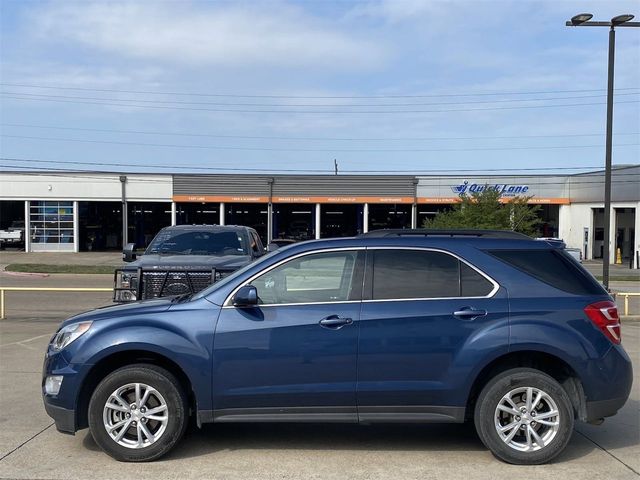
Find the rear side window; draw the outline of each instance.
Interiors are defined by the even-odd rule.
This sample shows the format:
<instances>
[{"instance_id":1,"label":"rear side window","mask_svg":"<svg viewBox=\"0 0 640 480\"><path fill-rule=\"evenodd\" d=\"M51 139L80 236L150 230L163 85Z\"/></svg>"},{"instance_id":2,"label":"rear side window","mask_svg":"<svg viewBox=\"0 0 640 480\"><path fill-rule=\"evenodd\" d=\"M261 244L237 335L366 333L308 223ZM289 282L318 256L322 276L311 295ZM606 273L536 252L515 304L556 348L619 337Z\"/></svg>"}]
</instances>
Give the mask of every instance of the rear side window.
<instances>
[{"instance_id":1,"label":"rear side window","mask_svg":"<svg viewBox=\"0 0 640 480\"><path fill-rule=\"evenodd\" d=\"M559 250L494 250L487 252L504 262L530 275L539 280L565 292L580 295L601 295L605 292L598 282L585 272L579 264L564 252Z\"/></svg>"},{"instance_id":2,"label":"rear side window","mask_svg":"<svg viewBox=\"0 0 640 480\"><path fill-rule=\"evenodd\" d=\"M460 261L454 256L440 252L417 250L400 250L384 249L373 251L373 265L372 292L374 300L392 299L429 298L442 298L466 296L487 296L493 289L493 284L472 268Z\"/></svg>"},{"instance_id":3,"label":"rear side window","mask_svg":"<svg viewBox=\"0 0 640 480\"><path fill-rule=\"evenodd\" d=\"M486 296L494 289L493 284L478 272L463 262L460 262L460 281L461 297L467 297Z\"/></svg>"}]
</instances>

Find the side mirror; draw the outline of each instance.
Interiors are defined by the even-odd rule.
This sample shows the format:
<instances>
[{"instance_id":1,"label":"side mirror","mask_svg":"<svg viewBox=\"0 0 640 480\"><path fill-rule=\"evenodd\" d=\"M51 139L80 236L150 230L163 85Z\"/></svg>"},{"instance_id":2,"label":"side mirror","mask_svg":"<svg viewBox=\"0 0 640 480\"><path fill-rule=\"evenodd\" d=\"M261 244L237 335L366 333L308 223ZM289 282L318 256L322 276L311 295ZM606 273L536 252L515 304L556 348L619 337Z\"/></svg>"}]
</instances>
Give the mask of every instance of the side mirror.
<instances>
[{"instance_id":1,"label":"side mirror","mask_svg":"<svg viewBox=\"0 0 640 480\"><path fill-rule=\"evenodd\" d=\"M132 262L136 260L135 245L134 243L128 243L123 250L123 261L126 262Z\"/></svg>"},{"instance_id":2,"label":"side mirror","mask_svg":"<svg viewBox=\"0 0 640 480\"><path fill-rule=\"evenodd\" d=\"M279 245L275 243L271 242L273 243L269 243L266 250L268 251L266 252L271 252L277 250L279 247Z\"/></svg>"},{"instance_id":3,"label":"side mirror","mask_svg":"<svg viewBox=\"0 0 640 480\"><path fill-rule=\"evenodd\" d=\"M254 306L258 304L258 293L256 287L251 285L245 285L239 289L236 293L233 298L233 305L239 307L247 307Z\"/></svg>"}]
</instances>

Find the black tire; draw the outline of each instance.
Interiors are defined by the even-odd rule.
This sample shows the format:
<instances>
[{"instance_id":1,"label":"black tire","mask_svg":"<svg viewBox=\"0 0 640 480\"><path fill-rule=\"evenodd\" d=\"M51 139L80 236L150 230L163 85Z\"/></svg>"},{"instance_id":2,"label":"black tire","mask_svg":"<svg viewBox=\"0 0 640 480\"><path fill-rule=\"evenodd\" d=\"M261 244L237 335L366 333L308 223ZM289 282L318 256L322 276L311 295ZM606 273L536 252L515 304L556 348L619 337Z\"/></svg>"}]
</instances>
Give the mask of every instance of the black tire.
<instances>
[{"instance_id":1,"label":"black tire","mask_svg":"<svg viewBox=\"0 0 640 480\"><path fill-rule=\"evenodd\" d=\"M491 379L484 387L477 401L474 414L474 421L477 432L484 445L498 458L508 463L522 465L535 465L547 463L562 452L570 440L574 426L574 413L570 399L563 387L554 379L541 371L529 368L516 368L504 372ZM545 392L555 404L559 413L557 419L559 426L554 436L541 447L534 439L534 446L538 450L522 451L506 443L497 431L496 422L496 409L505 395L517 389L531 387ZM529 427L525 424L515 435L515 441L521 438L526 441L525 434ZM531 427L538 429L537 433L541 435L550 428L534 422ZM509 419L504 421L503 425L513 421L525 420L525 415L518 417L505 413ZM542 415L536 411L535 415ZM532 420L530 415L527 420Z\"/></svg>"},{"instance_id":2,"label":"black tire","mask_svg":"<svg viewBox=\"0 0 640 480\"><path fill-rule=\"evenodd\" d=\"M89 427L94 440L105 452L118 461L133 462L143 462L155 460L168 453L183 436L188 423L188 407L185 393L176 377L168 371L155 365L145 364L134 364L116 370L103 379L93 392L90 400L88 413ZM143 383L157 390L166 402L168 417L165 429L159 438L149 445L141 448L129 448L118 443L109 435L103 421L103 412L105 405L111 394L120 388L131 383Z\"/></svg>"}]
</instances>

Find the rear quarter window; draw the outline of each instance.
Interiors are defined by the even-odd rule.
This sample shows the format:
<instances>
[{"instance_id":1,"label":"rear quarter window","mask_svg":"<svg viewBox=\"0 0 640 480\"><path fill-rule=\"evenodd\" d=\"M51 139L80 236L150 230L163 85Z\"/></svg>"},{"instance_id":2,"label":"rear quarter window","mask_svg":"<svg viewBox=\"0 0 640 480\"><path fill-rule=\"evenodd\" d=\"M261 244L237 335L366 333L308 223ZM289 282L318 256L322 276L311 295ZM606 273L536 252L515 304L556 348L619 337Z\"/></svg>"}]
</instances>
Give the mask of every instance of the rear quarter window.
<instances>
[{"instance_id":1,"label":"rear quarter window","mask_svg":"<svg viewBox=\"0 0 640 480\"><path fill-rule=\"evenodd\" d=\"M599 295L606 294L602 286L565 252L560 250L543 249L529 250L520 249L516 250L490 250L488 253L511 266L545 283L565 292L580 295Z\"/></svg>"}]
</instances>

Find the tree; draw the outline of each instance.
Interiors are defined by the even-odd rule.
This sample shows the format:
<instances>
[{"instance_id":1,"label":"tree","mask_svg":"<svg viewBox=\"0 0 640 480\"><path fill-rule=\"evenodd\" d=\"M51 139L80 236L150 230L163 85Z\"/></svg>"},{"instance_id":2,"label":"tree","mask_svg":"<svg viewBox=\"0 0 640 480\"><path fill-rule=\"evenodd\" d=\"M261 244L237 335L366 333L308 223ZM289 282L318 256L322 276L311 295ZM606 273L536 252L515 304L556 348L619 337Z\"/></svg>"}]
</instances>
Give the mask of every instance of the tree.
<instances>
[{"instance_id":1,"label":"tree","mask_svg":"<svg viewBox=\"0 0 640 480\"><path fill-rule=\"evenodd\" d=\"M516 196L505 202L501 202L501 193L495 189L486 186L481 192L460 195L460 202L455 205L452 210L438 214L432 219L428 219L423 222L423 227L431 229L487 229L512 230L533 236L537 231L537 227L541 222L537 212L542 208L538 205L529 205L528 201L533 197Z\"/></svg>"}]
</instances>

